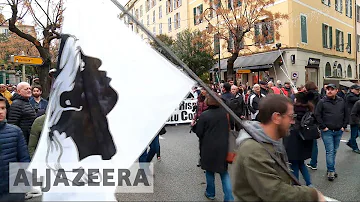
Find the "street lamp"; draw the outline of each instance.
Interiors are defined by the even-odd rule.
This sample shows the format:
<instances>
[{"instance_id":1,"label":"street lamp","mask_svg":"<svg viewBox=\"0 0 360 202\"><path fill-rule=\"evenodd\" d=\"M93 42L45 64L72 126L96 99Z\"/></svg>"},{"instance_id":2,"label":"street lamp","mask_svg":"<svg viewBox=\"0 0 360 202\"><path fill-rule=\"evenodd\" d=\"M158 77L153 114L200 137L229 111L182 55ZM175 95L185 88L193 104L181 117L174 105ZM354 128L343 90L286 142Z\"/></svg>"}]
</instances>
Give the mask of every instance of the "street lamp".
<instances>
[{"instance_id":1,"label":"street lamp","mask_svg":"<svg viewBox=\"0 0 360 202\"><path fill-rule=\"evenodd\" d=\"M206 9L205 9L204 13L206 13L207 10L210 10L215 11L216 15L217 23L217 30L218 46L218 56L219 54L218 59L218 71L217 78L219 83L220 81L220 76L219 76L221 69L220 60L221 54L220 56L221 50L220 43L220 39L219 24L218 15L216 11L217 10L211 7L210 7ZM208 22L208 26L206 27L208 31L208 33L211 33L213 28L213 27L210 22L207 18L205 14L204 16L205 18ZM215 43L214 44L214 50L215 48ZM215 40L213 41L215 42Z\"/></svg>"}]
</instances>

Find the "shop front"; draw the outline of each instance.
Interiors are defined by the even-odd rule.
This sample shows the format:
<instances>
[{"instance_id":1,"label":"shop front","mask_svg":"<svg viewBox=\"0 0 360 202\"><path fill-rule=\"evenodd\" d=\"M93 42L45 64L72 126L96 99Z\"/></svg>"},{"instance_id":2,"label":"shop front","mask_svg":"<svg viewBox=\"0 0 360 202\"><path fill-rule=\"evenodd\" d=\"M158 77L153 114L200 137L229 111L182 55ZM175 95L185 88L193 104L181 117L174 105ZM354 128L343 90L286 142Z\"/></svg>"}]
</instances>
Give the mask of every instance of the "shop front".
<instances>
[{"instance_id":1,"label":"shop front","mask_svg":"<svg viewBox=\"0 0 360 202\"><path fill-rule=\"evenodd\" d=\"M307 65L305 67L305 83L309 82L307 81L311 81L314 82L318 87L319 83L319 79L318 81L319 75L320 59L316 58L309 58L308 61Z\"/></svg>"}]
</instances>

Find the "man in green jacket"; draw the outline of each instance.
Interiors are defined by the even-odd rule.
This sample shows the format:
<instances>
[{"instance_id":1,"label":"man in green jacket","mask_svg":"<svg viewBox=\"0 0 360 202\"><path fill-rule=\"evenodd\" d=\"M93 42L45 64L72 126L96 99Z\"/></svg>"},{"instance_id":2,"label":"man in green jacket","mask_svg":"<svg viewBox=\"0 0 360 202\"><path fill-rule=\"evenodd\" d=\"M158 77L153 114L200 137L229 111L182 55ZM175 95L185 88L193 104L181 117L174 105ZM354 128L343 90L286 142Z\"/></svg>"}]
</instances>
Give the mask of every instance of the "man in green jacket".
<instances>
[{"instance_id":1,"label":"man in green jacket","mask_svg":"<svg viewBox=\"0 0 360 202\"><path fill-rule=\"evenodd\" d=\"M35 119L31 128L29 140L29 144L28 146L30 157L32 158L34 154L40 137L45 120L46 116L45 114Z\"/></svg>"},{"instance_id":2,"label":"man in green jacket","mask_svg":"<svg viewBox=\"0 0 360 202\"><path fill-rule=\"evenodd\" d=\"M258 118L260 122L250 122L244 123L260 141L264 143L264 147L253 139L245 132L241 132L237 141L239 147L236 159L234 163L235 176L233 184L233 193L238 200L243 201L325 201L324 197L320 192L313 188L305 186L295 186L292 180L287 174L271 157L267 152L265 148L272 153L287 167L288 161L286 151L280 139L288 135L289 128L294 121L295 117L291 100L285 96L273 94L263 98L260 102Z\"/></svg>"}]
</instances>

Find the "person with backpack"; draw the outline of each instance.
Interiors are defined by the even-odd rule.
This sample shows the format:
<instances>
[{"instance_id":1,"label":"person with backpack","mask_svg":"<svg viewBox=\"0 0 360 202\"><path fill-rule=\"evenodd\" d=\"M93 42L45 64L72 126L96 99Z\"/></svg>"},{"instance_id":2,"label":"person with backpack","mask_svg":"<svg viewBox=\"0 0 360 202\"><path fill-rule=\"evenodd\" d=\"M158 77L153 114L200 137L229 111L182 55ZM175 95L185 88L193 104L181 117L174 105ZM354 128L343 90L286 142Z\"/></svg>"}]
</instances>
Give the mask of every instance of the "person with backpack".
<instances>
[{"instance_id":1,"label":"person with backpack","mask_svg":"<svg viewBox=\"0 0 360 202\"><path fill-rule=\"evenodd\" d=\"M317 128L316 121L314 114L314 106L307 98L306 93L300 92L295 95L296 96L296 100L294 104L294 113L296 114L295 123L291 126L290 131L290 135L287 137L285 137L283 142L287 153L291 169L294 175L299 179L299 171L301 172L307 186L312 187L311 178L304 161L310 158L312 154L313 142L317 138L319 137L319 132Z\"/></svg>"}]
</instances>

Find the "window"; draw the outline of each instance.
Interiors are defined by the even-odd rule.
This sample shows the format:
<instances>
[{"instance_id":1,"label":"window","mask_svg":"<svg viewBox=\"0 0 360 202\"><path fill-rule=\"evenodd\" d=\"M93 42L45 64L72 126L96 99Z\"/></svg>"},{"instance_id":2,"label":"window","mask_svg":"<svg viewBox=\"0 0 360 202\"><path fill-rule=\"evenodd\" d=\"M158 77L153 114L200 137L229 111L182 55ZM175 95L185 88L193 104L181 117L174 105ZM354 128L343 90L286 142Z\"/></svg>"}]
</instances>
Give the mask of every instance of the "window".
<instances>
[{"instance_id":1,"label":"window","mask_svg":"<svg viewBox=\"0 0 360 202\"><path fill-rule=\"evenodd\" d=\"M172 17L168 18L168 32L171 32L172 28L171 26L172 24L171 18Z\"/></svg>"},{"instance_id":2,"label":"window","mask_svg":"<svg viewBox=\"0 0 360 202\"><path fill-rule=\"evenodd\" d=\"M336 50L339 51L343 52L344 50L344 36L342 31L338 30L336 30Z\"/></svg>"},{"instance_id":3,"label":"window","mask_svg":"<svg viewBox=\"0 0 360 202\"><path fill-rule=\"evenodd\" d=\"M242 0L228 0L228 9L234 10L233 9L241 6L242 4Z\"/></svg>"},{"instance_id":4,"label":"window","mask_svg":"<svg viewBox=\"0 0 360 202\"><path fill-rule=\"evenodd\" d=\"M352 0L345 0L346 14L347 17L352 18Z\"/></svg>"},{"instance_id":5,"label":"window","mask_svg":"<svg viewBox=\"0 0 360 202\"><path fill-rule=\"evenodd\" d=\"M359 22L360 22L360 6L356 5L356 21Z\"/></svg>"},{"instance_id":6,"label":"window","mask_svg":"<svg viewBox=\"0 0 360 202\"><path fill-rule=\"evenodd\" d=\"M174 16L174 21L175 25L174 28L176 29L180 28L180 13L176 13Z\"/></svg>"},{"instance_id":7,"label":"window","mask_svg":"<svg viewBox=\"0 0 360 202\"><path fill-rule=\"evenodd\" d=\"M172 8L173 0L167 0L166 5L166 13L169 13L173 11L173 6Z\"/></svg>"},{"instance_id":8,"label":"window","mask_svg":"<svg viewBox=\"0 0 360 202\"><path fill-rule=\"evenodd\" d=\"M145 8L146 12L148 12L150 8L150 0L146 0L145 4Z\"/></svg>"},{"instance_id":9,"label":"window","mask_svg":"<svg viewBox=\"0 0 360 202\"><path fill-rule=\"evenodd\" d=\"M331 4L330 0L321 0L323 4L328 5L326 6L331 6Z\"/></svg>"},{"instance_id":10,"label":"window","mask_svg":"<svg viewBox=\"0 0 360 202\"><path fill-rule=\"evenodd\" d=\"M151 9L152 8L155 6L156 6L156 0L153 0L151 1L152 3Z\"/></svg>"},{"instance_id":11,"label":"window","mask_svg":"<svg viewBox=\"0 0 360 202\"><path fill-rule=\"evenodd\" d=\"M328 25L324 24L322 24L323 45L324 48L328 48L331 49L332 47L333 42L332 39L332 27Z\"/></svg>"},{"instance_id":12,"label":"window","mask_svg":"<svg viewBox=\"0 0 360 202\"><path fill-rule=\"evenodd\" d=\"M352 70L351 65L348 65L347 70L347 76L348 78L352 78Z\"/></svg>"},{"instance_id":13,"label":"window","mask_svg":"<svg viewBox=\"0 0 360 202\"><path fill-rule=\"evenodd\" d=\"M307 17L304 15L299 16L301 17L301 41L302 43L306 43L308 42L307 35Z\"/></svg>"},{"instance_id":14,"label":"window","mask_svg":"<svg viewBox=\"0 0 360 202\"><path fill-rule=\"evenodd\" d=\"M162 6L160 4L159 9L159 19L163 18L162 17Z\"/></svg>"},{"instance_id":15,"label":"window","mask_svg":"<svg viewBox=\"0 0 360 202\"><path fill-rule=\"evenodd\" d=\"M357 52L360 52L360 35L357 35Z\"/></svg>"},{"instance_id":16,"label":"window","mask_svg":"<svg viewBox=\"0 0 360 202\"><path fill-rule=\"evenodd\" d=\"M143 5L141 5L140 8L140 17L143 17Z\"/></svg>"},{"instance_id":17,"label":"window","mask_svg":"<svg viewBox=\"0 0 360 202\"><path fill-rule=\"evenodd\" d=\"M141 24L144 25L143 23L143 19L141 19Z\"/></svg>"},{"instance_id":18,"label":"window","mask_svg":"<svg viewBox=\"0 0 360 202\"><path fill-rule=\"evenodd\" d=\"M156 35L156 27L154 25L153 30L153 35Z\"/></svg>"},{"instance_id":19,"label":"window","mask_svg":"<svg viewBox=\"0 0 360 202\"><path fill-rule=\"evenodd\" d=\"M329 62L327 62L325 68L325 77L331 77L331 66Z\"/></svg>"},{"instance_id":20,"label":"window","mask_svg":"<svg viewBox=\"0 0 360 202\"><path fill-rule=\"evenodd\" d=\"M202 18L201 15L203 12L203 6L202 4L198 6L193 8L194 18L194 25L200 24L202 22Z\"/></svg>"},{"instance_id":21,"label":"window","mask_svg":"<svg viewBox=\"0 0 360 202\"><path fill-rule=\"evenodd\" d=\"M137 8L135 11L135 15L136 19L139 19L139 10Z\"/></svg>"},{"instance_id":22,"label":"window","mask_svg":"<svg viewBox=\"0 0 360 202\"><path fill-rule=\"evenodd\" d=\"M182 0L174 0L174 9L179 8L182 4Z\"/></svg>"},{"instance_id":23,"label":"window","mask_svg":"<svg viewBox=\"0 0 360 202\"><path fill-rule=\"evenodd\" d=\"M160 22L159 27L159 34L162 34L162 24Z\"/></svg>"},{"instance_id":24,"label":"window","mask_svg":"<svg viewBox=\"0 0 360 202\"><path fill-rule=\"evenodd\" d=\"M149 20L150 22L149 18L150 18L148 14L147 17L147 25L148 27L150 25Z\"/></svg>"},{"instance_id":25,"label":"window","mask_svg":"<svg viewBox=\"0 0 360 202\"><path fill-rule=\"evenodd\" d=\"M335 70L336 74L333 76L340 78L344 77L342 75L342 68L341 64L338 64L337 68Z\"/></svg>"},{"instance_id":26,"label":"window","mask_svg":"<svg viewBox=\"0 0 360 202\"><path fill-rule=\"evenodd\" d=\"M155 23L156 13L154 9L153 14L153 23Z\"/></svg>"},{"instance_id":27,"label":"window","mask_svg":"<svg viewBox=\"0 0 360 202\"><path fill-rule=\"evenodd\" d=\"M9 29L4 29L4 33L7 37L9 34Z\"/></svg>"},{"instance_id":28,"label":"window","mask_svg":"<svg viewBox=\"0 0 360 202\"><path fill-rule=\"evenodd\" d=\"M343 8L341 7L343 7L343 3L341 2L344 0L335 0L335 10L341 13L342 13Z\"/></svg>"},{"instance_id":29,"label":"window","mask_svg":"<svg viewBox=\"0 0 360 202\"><path fill-rule=\"evenodd\" d=\"M272 22L270 21L262 20L262 21L257 23L254 25L255 33L255 43L258 44L269 44L274 43L274 27Z\"/></svg>"},{"instance_id":30,"label":"window","mask_svg":"<svg viewBox=\"0 0 360 202\"><path fill-rule=\"evenodd\" d=\"M352 34L348 33L348 38L347 51L350 55L351 52L351 35Z\"/></svg>"}]
</instances>

